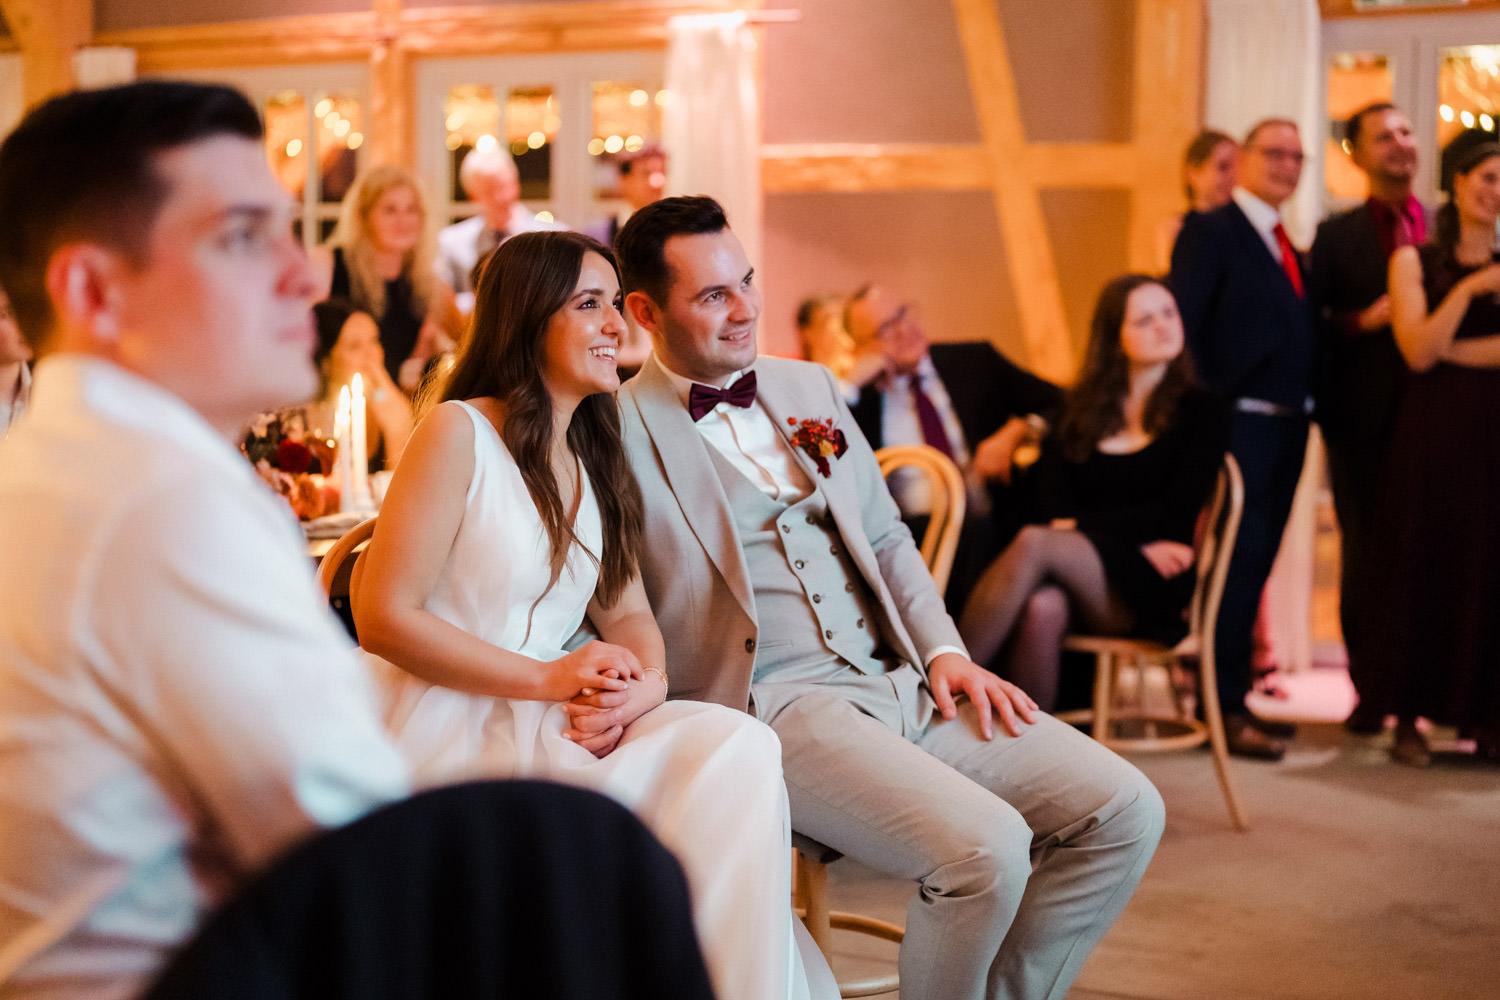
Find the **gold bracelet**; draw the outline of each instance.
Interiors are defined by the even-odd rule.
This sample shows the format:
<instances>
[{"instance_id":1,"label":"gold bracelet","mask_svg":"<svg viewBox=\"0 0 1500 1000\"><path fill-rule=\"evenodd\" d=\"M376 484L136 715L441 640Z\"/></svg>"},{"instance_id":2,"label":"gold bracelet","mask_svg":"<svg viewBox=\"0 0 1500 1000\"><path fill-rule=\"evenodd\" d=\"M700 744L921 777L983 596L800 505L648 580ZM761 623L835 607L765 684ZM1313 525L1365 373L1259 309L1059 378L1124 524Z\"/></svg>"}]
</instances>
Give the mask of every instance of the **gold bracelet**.
<instances>
[{"instance_id":1,"label":"gold bracelet","mask_svg":"<svg viewBox=\"0 0 1500 1000\"><path fill-rule=\"evenodd\" d=\"M654 667L644 667L642 673L655 673L661 677L663 688L663 695L661 704L666 702L669 685L666 673L662 669Z\"/></svg>"}]
</instances>

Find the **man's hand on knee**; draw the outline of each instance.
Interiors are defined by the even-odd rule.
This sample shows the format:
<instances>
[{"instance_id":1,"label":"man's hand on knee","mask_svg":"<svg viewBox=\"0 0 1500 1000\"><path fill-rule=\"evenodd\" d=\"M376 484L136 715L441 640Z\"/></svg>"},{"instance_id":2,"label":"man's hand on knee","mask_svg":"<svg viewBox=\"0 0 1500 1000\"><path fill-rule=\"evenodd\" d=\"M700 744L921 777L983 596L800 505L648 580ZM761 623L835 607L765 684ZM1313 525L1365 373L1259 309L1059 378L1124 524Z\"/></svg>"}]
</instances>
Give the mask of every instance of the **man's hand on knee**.
<instances>
[{"instance_id":1,"label":"man's hand on knee","mask_svg":"<svg viewBox=\"0 0 1500 1000\"><path fill-rule=\"evenodd\" d=\"M1032 723L1038 706L1025 692L957 653L949 652L936 656L928 667L929 685L936 704L944 719L951 720L957 716L956 696L964 693L975 706L982 737L988 741L993 735L992 715L998 715L1007 733L1012 736L1020 736L1020 722Z\"/></svg>"}]
</instances>

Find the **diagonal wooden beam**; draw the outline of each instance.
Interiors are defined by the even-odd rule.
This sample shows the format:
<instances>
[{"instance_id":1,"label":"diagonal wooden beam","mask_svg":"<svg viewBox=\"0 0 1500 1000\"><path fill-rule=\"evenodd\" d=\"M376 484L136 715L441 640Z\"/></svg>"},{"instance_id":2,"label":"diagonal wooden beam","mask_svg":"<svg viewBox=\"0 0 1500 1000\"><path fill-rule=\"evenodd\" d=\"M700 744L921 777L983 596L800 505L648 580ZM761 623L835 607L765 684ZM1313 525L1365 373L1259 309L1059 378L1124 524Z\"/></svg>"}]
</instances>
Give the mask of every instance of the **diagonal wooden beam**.
<instances>
[{"instance_id":1,"label":"diagonal wooden beam","mask_svg":"<svg viewBox=\"0 0 1500 1000\"><path fill-rule=\"evenodd\" d=\"M73 64L73 53L89 43L93 32L94 13L92 0L0 0L0 8L22 53L25 103L29 108L51 96L73 88L76 82Z\"/></svg>"},{"instance_id":2,"label":"diagonal wooden beam","mask_svg":"<svg viewBox=\"0 0 1500 1000\"><path fill-rule=\"evenodd\" d=\"M1182 153L1197 131L1200 114L1201 55L1203 40L1202 0L1137 0L1135 24L1132 165L1132 202L1128 257L1132 269L1149 272L1165 267L1162 227L1167 220L1184 209L1184 196L1180 185Z\"/></svg>"},{"instance_id":3,"label":"diagonal wooden beam","mask_svg":"<svg viewBox=\"0 0 1500 1000\"><path fill-rule=\"evenodd\" d=\"M1055 259L1045 222L1037 179L1024 165L1026 145L1016 88L994 0L953 0L959 35L962 40L971 90L988 159L988 175L1009 266L1009 276L1017 301L1031 366L1044 377L1068 382L1074 373L1073 355Z\"/></svg>"}]
</instances>

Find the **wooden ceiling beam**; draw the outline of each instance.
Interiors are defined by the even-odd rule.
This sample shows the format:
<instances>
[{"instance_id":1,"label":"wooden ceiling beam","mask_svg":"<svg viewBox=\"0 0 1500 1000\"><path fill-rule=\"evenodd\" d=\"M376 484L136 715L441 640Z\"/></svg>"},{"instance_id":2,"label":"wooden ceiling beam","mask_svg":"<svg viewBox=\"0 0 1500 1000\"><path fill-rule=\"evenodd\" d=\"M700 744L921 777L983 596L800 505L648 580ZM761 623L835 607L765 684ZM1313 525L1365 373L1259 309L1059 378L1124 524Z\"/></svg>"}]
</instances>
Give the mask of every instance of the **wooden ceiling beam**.
<instances>
[{"instance_id":1,"label":"wooden ceiling beam","mask_svg":"<svg viewBox=\"0 0 1500 1000\"><path fill-rule=\"evenodd\" d=\"M92 40L94 14L92 0L0 0L0 7L22 55L25 85L24 102L30 108L49 97L73 88L76 82L73 55Z\"/></svg>"}]
</instances>

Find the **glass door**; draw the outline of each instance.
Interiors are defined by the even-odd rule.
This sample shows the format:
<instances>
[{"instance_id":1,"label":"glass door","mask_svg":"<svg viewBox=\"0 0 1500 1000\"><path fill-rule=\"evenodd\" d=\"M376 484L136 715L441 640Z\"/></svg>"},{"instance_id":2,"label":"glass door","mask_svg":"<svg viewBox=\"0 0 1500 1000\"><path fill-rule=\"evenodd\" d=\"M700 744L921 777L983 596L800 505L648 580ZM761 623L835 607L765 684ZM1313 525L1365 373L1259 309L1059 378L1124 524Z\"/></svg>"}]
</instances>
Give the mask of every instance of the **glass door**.
<instances>
[{"instance_id":1,"label":"glass door","mask_svg":"<svg viewBox=\"0 0 1500 1000\"><path fill-rule=\"evenodd\" d=\"M1432 205L1440 202L1440 153L1459 133L1472 130L1496 137L1500 119L1500 12L1470 11L1420 15L1337 19L1323 24L1325 137L1324 214L1354 204L1366 196L1364 179L1341 151L1345 121L1350 113L1377 100L1390 100L1405 111L1413 123L1421 151L1416 189L1418 196Z\"/></svg>"},{"instance_id":2,"label":"glass door","mask_svg":"<svg viewBox=\"0 0 1500 1000\"><path fill-rule=\"evenodd\" d=\"M458 184L458 167L469 150L505 145L518 165L522 201L536 214L579 228L612 214L621 205L614 166L618 157L660 140L662 108L669 96L662 90L663 53L653 51L494 57L425 61L417 67L417 165L423 176L437 183L438 200L433 209L439 220L456 221L477 211Z\"/></svg>"}]
</instances>

